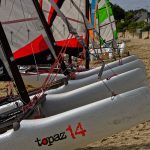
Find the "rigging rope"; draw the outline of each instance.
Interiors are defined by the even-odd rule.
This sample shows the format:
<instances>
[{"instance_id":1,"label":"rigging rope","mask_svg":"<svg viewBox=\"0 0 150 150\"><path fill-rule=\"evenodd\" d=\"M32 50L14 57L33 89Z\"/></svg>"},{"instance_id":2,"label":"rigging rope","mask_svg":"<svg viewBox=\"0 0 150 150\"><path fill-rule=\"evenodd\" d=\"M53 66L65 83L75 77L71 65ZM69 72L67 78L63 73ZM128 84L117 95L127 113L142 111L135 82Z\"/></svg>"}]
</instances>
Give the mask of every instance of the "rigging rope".
<instances>
[{"instance_id":1,"label":"rigging rope","mask_svg":"<svg viewBox=\"0 0 150 150\"><path fill-rule=\"evenodd\" d=\"M36 59L34 52L33 46L31 42L31 47L34 60L36 68L36 69L38 75L37 77L38 79L40 75L38 69L39 71Z\"/></svg>"},{"instance_id":2,"label":"rigging rope","mask_svg":"<svg viewBox=\"0 0 150 150\"><path fill-rule=\"evenodd\" d=\"M63 46L58 56L57 57L57 58L54 63L52 67L51 67L48 75L45 81L42 86L43 88L44 89L48 83L51 75L53 73L54 69L59 62L60 65L63 59L63 56L61 56L65 53L68 43L69 45L69 42L71 41L67 40L66 41L64 48ZM70 35L71 35L71 39L73 36L74 35L69 34L67 39L69 39ZM56 77L57 76L53 77L56 78Z\"/></svg>"}]
</instances>

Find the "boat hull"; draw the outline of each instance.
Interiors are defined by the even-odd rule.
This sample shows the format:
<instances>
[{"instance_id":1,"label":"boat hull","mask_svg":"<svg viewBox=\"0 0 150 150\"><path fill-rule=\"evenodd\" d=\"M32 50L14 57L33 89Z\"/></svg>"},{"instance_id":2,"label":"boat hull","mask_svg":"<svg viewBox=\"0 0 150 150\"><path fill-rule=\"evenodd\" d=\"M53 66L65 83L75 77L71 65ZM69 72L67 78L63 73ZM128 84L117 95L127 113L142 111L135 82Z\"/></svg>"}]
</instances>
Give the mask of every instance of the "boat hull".
<instances>
[{"instance_id":1,"label":"boat hull","mask_svg":"<svg viewBox=\"0 0 150 150\"><path fill-rule=\"evenodd\" d=\"M10 111L21 106L23 106L23 104L19 99L18 101L9 103L4 105L0 106L0 114L2 114L6 112Z\"/></svg>"},{"instance_id":2,"label":"boat hull","mask_svg":"<svg viewBox=\"0 0 150 150\"><path fill-rule=\"evenodd\" d=\"M43 115L48 116L56 114L84 105L94 102L98 99L103 99L112 96L112 92L107 89L106 84L109 88L111 90L116 94L118 94L137 88L143 86L147 86L147 81L146 76L141 68L137 68L124 73L123 73L117 76L112 77L110 80L106 80L100 81L94 83L75 90L68 92L60 94L48 94L45 98L46 102L42 104ZM23 105L24 104L20 101L16 101L2 106L0 106L0 114L7 112L16 108ZM59 109L55 109L55 107L59 107ZM31 100L32 98L34 96L31 96Z\"/></svg>"},{"instance_id":3,"label":"boat hull","mask_svg":"<svg viewBox=\"0 0 150 150\"><path fill-rule=\"evenodd\" d=\"M110 98L90 104L61 114L55 116L42 119L32 120L23 120L20 125L20 127L17 131L11 130L5 133L0 135L0 144L2 150L36 150L40 149L41 150L61 150L63 149L68 150L72 150L83 147L90 143L107 137L119 132L130 128L135 125L149 120L150 116L150 88L143 87L138 89L116 96L114 100Z\"/></svg>"},{"instance_id":4,"label":"boat hull","mask_svg":"<svg viewBox=\"0 0 150 150\"><path fill-rule=\"evenodd\" d=\"M124 57L126 58L121 59L121 63L119 63L119 60L106 64L104 68L104 71L109 70L111 68L112 68L128 63L134 61L138 59L135 55L131 55L133 56ZM78 73L76 73L76 79L80 79L91 76L91 75L98 74L101 68L101 66L99 67L97 67L93 69L86 71Z\"/></svg>"},{"instance_id":5,"label":"boat hull","mask_svg":"<svg viewBox=\"0 0 150 150\"><path fill-rule=\"evenodd\" d=\"M24 81L26 85L29 85L33 87L37 88L41 87L44 82L46 79L48 75L48 73L31 73L33 72L24 73L22 72L21 74ZM76 75L76 79L80 79L91 76L92 75L99 73L101 66L96 68L95 68L88 71L81 72L77 72ZM122 64L125 64L129 62L133 61L137 59L137 57L133 55L134 56L130 56L122 59ZM116 62L109 63L109 64L105 66L104 70L109 70L111 68L119 66L119 61L114 61ZM59 74L55 77L57 78L53 81L56 81L64 78L66 77L62 74ZM56 74L52 74L50 79L53 80Z\"/></svg>"},{"instance_id":6,"label":"boat hull","mask_svg":"<svg viewBox=\"0 0 150 150\"><path fill-rule=\"evenodd\" d=\"M144 75L142 69L138 68L124 73L114 77L109 80L105 80L94 83L75 90L68 92L60 94L56 94L48 95L47 94L45 103L42 104L42 108L44 116L48 117L49 116L58 114L81 106L86 105L90 103L96 102L97 100L101 100L112 96L112 100L114 95L123 93L140 87L149 85L148 84L146 77L145 73ZM138 77L137 75L138 73Z\"/></svg>"},{"instance_id":7,"label":"boat hull","mask_svg":"<svg viewBox=\"0 0 150 150\"><path fill-rule=\"evenodd\" d=\"M74 80L68 81L68 85L64 85L58 88L47 91L46 94L57 94L66 92L77 89L78 88L94 83L99 81L98 76L96 73L95 75L93 75L89 77L82 79L78 80ZM126 64L116 67L115 67L110 70L108 70L104 71L101 77L102 80L108 78L109 78L115 75L123 73L136 68L142 68L144 74L145 72L145 68L143 62L140 60L137 60L130 62Z\"/></svg>"}]
</instances>

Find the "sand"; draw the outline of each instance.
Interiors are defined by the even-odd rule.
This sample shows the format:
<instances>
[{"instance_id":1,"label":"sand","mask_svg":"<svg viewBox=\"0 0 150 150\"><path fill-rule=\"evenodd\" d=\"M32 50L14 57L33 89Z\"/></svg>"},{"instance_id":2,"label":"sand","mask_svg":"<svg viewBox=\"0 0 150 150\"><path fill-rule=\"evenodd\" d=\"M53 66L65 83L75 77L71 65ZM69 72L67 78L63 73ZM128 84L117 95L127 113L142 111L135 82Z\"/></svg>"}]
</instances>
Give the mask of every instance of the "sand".
<instances>
[{"instance_id":1,"label":"sand","mask_svg":"<svg viewBox=\"0 0 150 150\"><path fill-rule=\"evenodd\" d=\"M145 122L147 123L140 124L130 129L117 134L110 137L106 138L101 141L98 141L89 145L88 147L84 148L84 150L150 150L150 122ZM131 54L135 54L136 55L141 59L142 59L145 65L147 73L147 76L149 84L150 86L150 39L145 40L143 39L130 39L130 41L126 42L127 46L126 49L130 51Z\"/></svg>"}]
</instances>

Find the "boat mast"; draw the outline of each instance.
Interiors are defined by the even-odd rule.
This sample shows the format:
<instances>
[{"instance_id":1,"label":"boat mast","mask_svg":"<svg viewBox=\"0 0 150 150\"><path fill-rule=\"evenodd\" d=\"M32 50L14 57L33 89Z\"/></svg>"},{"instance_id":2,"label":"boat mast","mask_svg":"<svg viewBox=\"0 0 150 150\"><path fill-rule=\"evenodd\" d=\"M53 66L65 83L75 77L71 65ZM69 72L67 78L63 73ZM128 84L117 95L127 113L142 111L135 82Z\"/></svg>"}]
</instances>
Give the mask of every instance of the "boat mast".
<instances>
[{"instance_id":1,"label":"boat mast","mask_svg":"<svg viewBox=\"0 0 150 150\"><path fill-rule=\"evenodd\" d=\"M54 21L57 15L57 13L54 8L54 11L51 17L51 18L48 22L50 28L51 28ZM57 3L58 8L61 8L65 0L58 0Z\"/></svg>"},{"instance_id":2,"label":"boat mast","mask_svg":"<svg viewBox=\"0 0 150 150\"><path fill-rule=\"evenodd\" d=\"M30 101L30 99L27 91L22 78L17 66L14 59L11 49L6 36L1 23L0 21L0 46L2 47L2 51L4 54L7 60L11 73L16 84L16 86L20 95L21 99L21 100L24 104L28 104Z\"/></svg>"},{"instance_id":3,"label":"boat mast","mask_svg":"<svg viewBox=\"0 0 150 150\"><path fill-rule=\"evenodd\" d=\"M89 0L85 0L85 5L86 7L85 11L86 17L89 21L89 15L90 5ZM89 68L90 61L90 57L89 50L86 50L86 64L85 64L87 71L90 67ZM87 29L86 34L86 42L88 48L89 46L89 32Z\"/></svg>"},{"instance_id":4,"label":"boat mast","mask_svg":"<svg viewBox=\"0 0 150 150\"><path fill-rule=\"evenodd\" d=\"M38 1L39 0L32 0L38 14L44 28L48 38L53 50L55 49L55 42L56 44L54 37L50 28L46 20L42 10ZM65 75L69 75L69 73L64 62L65 61L62 61L61 66L61 68ZM57 59L56 57L55 59Z\"/></svg>"}]
</instances>

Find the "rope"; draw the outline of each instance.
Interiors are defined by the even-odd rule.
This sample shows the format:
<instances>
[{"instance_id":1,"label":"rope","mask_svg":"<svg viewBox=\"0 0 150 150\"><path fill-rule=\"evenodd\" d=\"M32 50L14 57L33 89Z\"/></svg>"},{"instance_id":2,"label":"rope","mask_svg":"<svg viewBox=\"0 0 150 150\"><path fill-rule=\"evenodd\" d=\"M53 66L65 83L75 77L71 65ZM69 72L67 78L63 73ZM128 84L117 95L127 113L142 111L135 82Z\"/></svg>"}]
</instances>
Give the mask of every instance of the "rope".
<instances>
[{"instance_id":1,"label":"rope","mask_svg":"<svg viewBox=\"0 0 150 150\"><path fill-rule=\"evenodd\" d=\"M109 70L114 74L112 76L108 78L108 81L111 77L119 75L113 71L112 67L109 66L109 64L105 64L105 66L109 68ZM99 62L102 63L104 60L101 58L99 58Z\"/></svg>"},{"instance_id":2,"label":"rope","mask_svg":"<svg viewBox=\"0 0 150 150\"><path fill-rule=\"evenodd\" d=\"M34 52L33 46L31 42L31 47L34 60L37 72L38 76L37 74L37 79L38 79L40 75L38 70L39 70L36 59Z\"/></svg>"},{"instance_id":3,"label":"rope","mask_svg":"<svg viewBox=\"0 0 150 150\"><path fill-rule=\"evenodd\" d=\"M59 62L60 65L63 59L63 55L66 50L67 46L68 45L70 41L69 40L66 40L67 44L66 42L64 48L63 46L58 56L53 65L50 69L49 74L46 79L42 86L43 87L45 88L47 84L54 69ZM56 78L57 75L59 70L58 70L55 76L52 81ZM70 35L71 34L69 34L67 39L69 39ZM74 35L71 35L71 39L73 36Z\"/></svg>"},{"instance_id":4,"label":"rope","mask_svg":"<svg viewBox=\"0 0 150 150\"><path fill-rule=\"evenodd\" d=\"M113 101L113 97L117 96L118 94L114 92L116 91L114 91L106 84L104 80L102 80L102 82L104 85L108 90L111 94L111 97Z\"/></svg>"}]
</instances>

